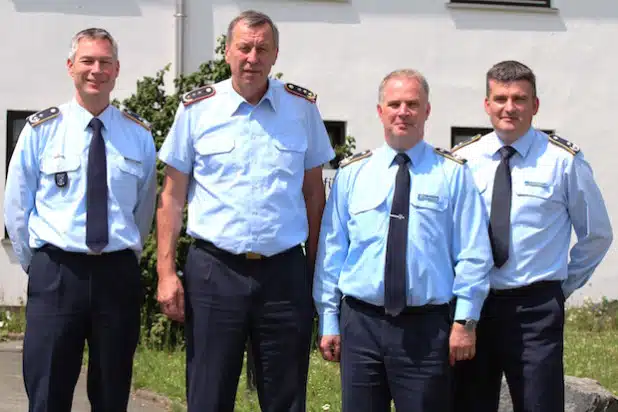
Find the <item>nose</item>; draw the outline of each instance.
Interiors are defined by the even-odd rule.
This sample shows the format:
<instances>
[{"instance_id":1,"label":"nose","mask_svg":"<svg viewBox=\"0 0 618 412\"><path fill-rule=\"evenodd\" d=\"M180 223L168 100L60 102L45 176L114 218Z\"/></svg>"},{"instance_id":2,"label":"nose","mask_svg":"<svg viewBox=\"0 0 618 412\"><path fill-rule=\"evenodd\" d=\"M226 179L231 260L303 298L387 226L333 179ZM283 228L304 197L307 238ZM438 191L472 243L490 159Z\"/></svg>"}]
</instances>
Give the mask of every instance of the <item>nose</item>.
<instances>
[{"instance_id":1,"label":"nose","mask_svg":"<svg viewBox=\"0 0 618 412\"><path fill-rule=\"evenodd\" d=\"M258 60L257 55L257 51L254 47L247 55L247 61L251 64L253 64L257 62Z\"/></svg>"},{"instance_id":2,"label":"nose","mask_svg":"<svg viewBox=\"0 0 618 412\"><path fill-rule=\"evenodd\" d=\"M408 109L407 105L403 102L398 106L397 111L397 115L402 116L406 115L408 110Z\"/></svg>"},{"instance_id":3,"label":"nose","mask_svg":"<svg viewBox=\"0 0 618 412\"><path fill-rule=\"evenodd\" d=\"M505 110L508 112L513 112L515 109L515 105L512 99L508 98L505 105Z\"/></svg>"},{"instance_id":4,"label":"nose","mask_svg":"<svg viewBox=\"0 0 618 412\"><path fill-rule=\"evenodd\" d=\"M92 72L94 73L98 73L102 72L102 65L100 61L99 60L95 60L92 66Z\"/></svg>"}]
</instances>

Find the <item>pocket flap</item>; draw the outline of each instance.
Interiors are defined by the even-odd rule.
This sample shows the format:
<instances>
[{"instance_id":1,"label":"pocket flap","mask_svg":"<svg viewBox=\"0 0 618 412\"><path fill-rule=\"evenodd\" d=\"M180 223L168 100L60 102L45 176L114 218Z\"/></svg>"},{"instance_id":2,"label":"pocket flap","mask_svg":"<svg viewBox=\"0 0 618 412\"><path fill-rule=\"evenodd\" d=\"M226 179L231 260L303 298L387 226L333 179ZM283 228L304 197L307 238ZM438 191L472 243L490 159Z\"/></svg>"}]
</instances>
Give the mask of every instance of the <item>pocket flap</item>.
<instances>
[{"instance_id":1,"label":"pocket flap","mask_svg":"<svg viewBox=\"0 0 618 412\"><path fill-rule=\"evenodd\" d=\"M212 136L214 137L203 138L199 139L195 147L196 152L201 155L211 155L216 154L227 153L233 150L235 146L235 140L232 138L220 136Z\"/></svg>"},{"instance_id":2,"label":"pocket flap","mask_svg":"<svg viewBox=\"0 0 618 412\"><path fill-rule=\"evenodd\" d=\"M40 171L45 174L53 174L63 172L75 171L80 167L81 161L79 155L56 155L52 156L47 156L42 158L40 164Z\"/></svg>"}]
</instances>

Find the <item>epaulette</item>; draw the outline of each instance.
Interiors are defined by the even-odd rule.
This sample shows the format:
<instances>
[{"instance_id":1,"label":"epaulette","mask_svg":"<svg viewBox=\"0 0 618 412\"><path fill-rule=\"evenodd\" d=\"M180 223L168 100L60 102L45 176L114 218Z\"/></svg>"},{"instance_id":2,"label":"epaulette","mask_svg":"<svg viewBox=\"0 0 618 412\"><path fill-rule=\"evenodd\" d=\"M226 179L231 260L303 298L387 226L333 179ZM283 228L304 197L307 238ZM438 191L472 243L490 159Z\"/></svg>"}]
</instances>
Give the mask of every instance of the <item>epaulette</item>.
<instances>
[{"instance_id":1,"label":"epaulette","mask_svg":"<svg viewBox=\"0 0 618 412\"><path fill-rule=\"evenodd\" d=\"M60 114L60 110L56 107L51 107L44 110L38 112L28 117L28 122L32 128L36 126L56 117Z\"/></svg>"},{"instance_id":2,"label":"epaulette","mask_svg":"<svg viewBox=\"0 0 618 412\"><path fill-rule=\"evenodd\" d=\"M124 116L128 118L138 124L144 128L149 131L151 130L151 126L150 123L135 113L126 109L125 108L122 112Z\"/></svg>"},{"instance_id":3,"label":"epaulette","mask_svg":"<svg viewBox=\"0 0 618 412\"><path fill-rule=\"evenodd\" d=\"M182 96L182 101L185 107L197 102L211 97L215 95L216 91L213 86L207 85L191 91L186 93Z\"/></svg>"},{"instance_id":4,"label":"epaulette","mask_svg":"<svg viewBox=\"0 0 618 412\"><path fill-rule=\"evenodd\" d=\"M294 95L304 98L312 103L315 103L317 99L317 95L309 90L291 83L285 83L285 90Z\"/></svg>"},{"instance_id":5,"label":"epaulette","mask_svg":"<svg viewBox=\"0 0 618 412\"><path fill-rule=\"evenodd\" d=\"M475 142L476 142L481 139L482 135L478 134L467 140L463 141L451 148L450 152L453 153L458 150Z\"/></svg>"},{"instance_id":6,"label":"epaulette","mask_svg":"<svg viewBox=\"0 0 618 412\"><path fill-rule=\"evenodd\" d=\"M371 150L367 150L362 152L361 152L348 157L344 159L339 162L339 167L342 168L347 166L355 162L369 157L373 154Z\"/></svg>"},{"instance_id":7,"label":"epaulette","mask_svg":"<svg viewBox=\"0 0 618 412\"><path fill-rule=\"evenodd\" d=\"M436 153L446 158L454 161L462 165L466 163L468 161L467 160L444 149L436 147L435 149L434 149Z\"/></svg>"},{"instance_id":8,"label":"epaulette","mask_svg":"<svg viewBox=\"0 0 618 412\"><path fill-rule=\"evenodd\" d=\"M555 135L550 135L549 137L549 141L557 146L558 146L564 149L573 155L575 155L580 152L580 147L575 144L559 136Z\"/></svg>"}]
</instances>

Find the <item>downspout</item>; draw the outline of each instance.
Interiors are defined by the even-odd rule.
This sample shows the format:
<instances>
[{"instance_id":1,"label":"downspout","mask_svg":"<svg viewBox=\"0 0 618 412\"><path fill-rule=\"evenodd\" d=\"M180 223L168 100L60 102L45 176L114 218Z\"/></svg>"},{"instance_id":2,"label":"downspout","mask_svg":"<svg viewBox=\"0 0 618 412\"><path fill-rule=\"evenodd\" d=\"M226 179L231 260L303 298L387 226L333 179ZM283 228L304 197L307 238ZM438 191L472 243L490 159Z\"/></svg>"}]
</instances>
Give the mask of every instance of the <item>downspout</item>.
<instances>
[{"instance_id":1,"label":"downspout","mask_svg":"<svg viewBox=\"0 0 618 412\"><path fill-rule=\"evenodd\" d=\"M178 78L184 71L184 38L185 32L184 28L185 10L185 0L176 0L175 5L175 15L174 13L175 23L175 78Z\"/></svg>"}]
</instances>

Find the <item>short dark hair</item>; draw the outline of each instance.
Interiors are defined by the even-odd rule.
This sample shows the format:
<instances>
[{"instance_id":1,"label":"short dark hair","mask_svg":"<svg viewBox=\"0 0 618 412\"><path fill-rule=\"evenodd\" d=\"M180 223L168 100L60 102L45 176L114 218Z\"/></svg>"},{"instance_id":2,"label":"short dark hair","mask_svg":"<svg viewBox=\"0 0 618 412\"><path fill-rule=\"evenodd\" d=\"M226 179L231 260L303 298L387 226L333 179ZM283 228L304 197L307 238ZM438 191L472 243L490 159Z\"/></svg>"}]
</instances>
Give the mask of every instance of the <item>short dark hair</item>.
<instances>
[{"instance_id":1,"label":"short dark hair","mask_svg":"<svg viewBox=\"0 0 618 412\"><path fill-rule=\"evenodd\" d=\"M263 13L253 10L248 10L243 12L232 20L228 25L226 43L228 45L230 44L235 26L242 21L249 27L252 28L268 24L272 30L275 47L278 49L279 45L279 33L277 27L269 16Z\"/></svg>"},{"instance_id":2,"label":"short dark hair","mask_svg":"<svg viewBox=\"0 0 618 412\"><path fill-rule=\"evenodd\" d=\"M508 83L521 80L529 82L532 87L533 93L533 98L537 95L535 74L533 72L529 67L517 61L511 60L500 62L491 67L487 73L486 78L486 95L489 96L490 92L490 79L502 83Z\"/></svg>"}]
</instances>

